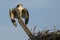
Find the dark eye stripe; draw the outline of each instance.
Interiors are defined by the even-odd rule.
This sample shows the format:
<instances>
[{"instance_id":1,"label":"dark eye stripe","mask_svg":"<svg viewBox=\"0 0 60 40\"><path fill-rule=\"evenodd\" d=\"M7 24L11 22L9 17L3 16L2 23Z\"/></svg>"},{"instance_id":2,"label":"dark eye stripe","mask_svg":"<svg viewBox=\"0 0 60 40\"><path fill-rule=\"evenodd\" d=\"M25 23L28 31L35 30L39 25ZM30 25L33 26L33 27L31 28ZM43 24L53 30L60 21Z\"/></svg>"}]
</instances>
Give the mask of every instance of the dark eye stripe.
<instances>
[{"instance_id":1,"label":"dark eye stripe","mask_svg":"<svg viewBox=\"0 0 60 40\"><path fill-rule=\"evenodd\" d=\"M19 7L19 5L16 6Z\"/></svg>"}]
</instances>

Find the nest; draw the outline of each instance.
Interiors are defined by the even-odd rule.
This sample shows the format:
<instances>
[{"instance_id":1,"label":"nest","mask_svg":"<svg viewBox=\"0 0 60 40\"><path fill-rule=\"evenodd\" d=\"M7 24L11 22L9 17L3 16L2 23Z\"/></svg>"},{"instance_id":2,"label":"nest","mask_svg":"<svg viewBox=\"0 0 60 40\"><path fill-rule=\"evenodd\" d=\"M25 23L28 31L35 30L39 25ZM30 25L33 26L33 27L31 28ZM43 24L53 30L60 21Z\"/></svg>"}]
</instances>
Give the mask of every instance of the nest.
<instances>
[{"instance_id":1,"label":"nest","mask_svg":"<svg viewBox=\"0 0 60 40\"><path fill-rule=\"evenodd\" d=\"M33 35L35 36L30 39L31 40L60 40L60 30L59 30L55 32L49 32L47 29L47 31L35 33L37 34Z\"/></svg>"}]
</instances>

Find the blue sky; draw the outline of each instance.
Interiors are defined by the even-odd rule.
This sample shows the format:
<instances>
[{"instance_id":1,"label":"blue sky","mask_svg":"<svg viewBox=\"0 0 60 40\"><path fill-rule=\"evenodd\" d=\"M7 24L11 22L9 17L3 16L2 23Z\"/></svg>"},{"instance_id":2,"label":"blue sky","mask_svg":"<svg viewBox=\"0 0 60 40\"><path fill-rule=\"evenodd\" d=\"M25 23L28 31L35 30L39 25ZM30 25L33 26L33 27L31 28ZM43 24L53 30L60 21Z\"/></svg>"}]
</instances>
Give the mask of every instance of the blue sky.
<instances>
[{"instance_id":1,"label":"blue sky","mask_svg":"<svg viewBox=\"0 0 60 40\"><path fill-rule=\"evenodd\" d=\"M30 30L34 28L35 24L37 28L36 27L36 32L40 30L40 31L48 29L51 30L53 30L53 27L56 26L56 29L60 29L60 0L0 0L0 40L27 40L28 38L28 37L22 28L17 21L17 25L18 24L17 28L14 27L11 22L9 15L9 10L10 8L14 8L17 4L22 3L24 7L28 9L30 16L29 17L29 21L28 25L27 25Z\"/></svg>"}]
</instances>

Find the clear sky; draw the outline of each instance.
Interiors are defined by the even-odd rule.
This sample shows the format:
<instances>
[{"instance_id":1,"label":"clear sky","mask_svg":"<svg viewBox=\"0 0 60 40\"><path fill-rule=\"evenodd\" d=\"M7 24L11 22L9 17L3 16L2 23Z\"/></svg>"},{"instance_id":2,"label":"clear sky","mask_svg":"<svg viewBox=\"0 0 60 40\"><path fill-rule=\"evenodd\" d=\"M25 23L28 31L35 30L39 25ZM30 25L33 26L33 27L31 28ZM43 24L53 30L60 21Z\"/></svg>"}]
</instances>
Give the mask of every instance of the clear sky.
<instances>
[{"instance_id":1,"label":"clear sky","mask_svg":"<svg viewBox=\"0 0 60 40\"><path fill-rule=\"evenodd\" d=\"M60 0L0 0L0 40L28 40L28 37L22 28L18 23L17 21L17 25L18 24L17 28L14 27L11 22L9 15L9 10L10 8L14 8L17 4L22 3L24 7L28 9L30 16L29 17L29 21L28 25L27 25L30 30L34 28L35 24L37 28L36 31L36 32L40 30L40 31L48 29L52 31L53 31L53 27L56 26L56 29L60 29Z\"/></svg>"}]
</instances>

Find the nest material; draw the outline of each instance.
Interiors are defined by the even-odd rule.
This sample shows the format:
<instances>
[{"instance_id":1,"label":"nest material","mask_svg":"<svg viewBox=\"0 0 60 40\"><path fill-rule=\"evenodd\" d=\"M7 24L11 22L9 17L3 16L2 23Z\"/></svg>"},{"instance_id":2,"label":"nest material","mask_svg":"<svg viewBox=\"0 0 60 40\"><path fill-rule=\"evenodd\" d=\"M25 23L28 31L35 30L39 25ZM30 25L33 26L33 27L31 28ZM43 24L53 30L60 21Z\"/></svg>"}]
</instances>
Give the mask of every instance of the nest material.
<instances>
[{"instance_id":1,"label":"nest material","mask_svg":"<svg viewBox=\"0 0 60 40\"><path fill-rule=\"evenodd\" d=\"M31 40L60 40L60 30L59 30L55 32L43 31L45 32L38 32L36 36L35 34L34 38L33 36Z\"/></svg>"}]
</instances>

